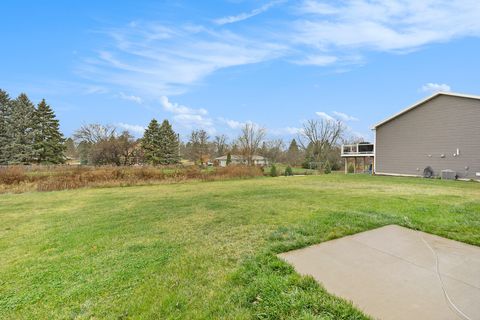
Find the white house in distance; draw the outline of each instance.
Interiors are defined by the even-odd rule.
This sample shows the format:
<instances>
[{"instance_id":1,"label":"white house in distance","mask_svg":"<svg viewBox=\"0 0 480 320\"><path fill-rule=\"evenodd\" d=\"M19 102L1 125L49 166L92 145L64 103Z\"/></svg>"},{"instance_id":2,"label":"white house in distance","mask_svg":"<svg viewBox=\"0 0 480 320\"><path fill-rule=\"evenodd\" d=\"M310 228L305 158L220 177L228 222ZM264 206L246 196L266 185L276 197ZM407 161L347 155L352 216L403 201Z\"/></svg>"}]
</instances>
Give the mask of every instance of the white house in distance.
<instances>
[{"instance_id":1,"label":"white house in distance","mask_svg":"<svg viewBox=\"0 0 480 320\"><path fill-rule=\"evenodd\" d=\"M253 165L261 166L265 166L268 165L268 161L265 157L257 155L253 155L252 158ZM247 158L241 155L231 155L231 164L235 165L246 164L247 164ZM215 159L220 167L226 167L227 165L227 155L219 157Z\"/></svg>"}]
</instances>

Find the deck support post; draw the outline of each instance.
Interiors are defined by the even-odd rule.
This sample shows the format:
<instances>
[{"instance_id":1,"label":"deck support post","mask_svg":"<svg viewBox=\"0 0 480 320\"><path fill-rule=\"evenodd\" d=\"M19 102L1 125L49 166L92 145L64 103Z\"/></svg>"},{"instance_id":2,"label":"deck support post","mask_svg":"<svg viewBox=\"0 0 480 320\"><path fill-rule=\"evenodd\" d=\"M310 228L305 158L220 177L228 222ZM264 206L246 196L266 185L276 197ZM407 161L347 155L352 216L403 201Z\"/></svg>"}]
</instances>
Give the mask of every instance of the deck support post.
<instances>
[{"instance_id":1,"label":"deck support post","mask_svg":"<svg viewBox=\"0 0 480 320\"><path fill-rule=\"evenodd\" d=\"M345 162L345 174L349 173L348 172L348 167L347 169L348 165L348 157L346 157L344 158Z\"/></svg>"},{"instance_id":2,"label":"deck support post","mask_svg":"<svg viewBox=\"0 0 480 320\"><path fill-rule=\"evenodd\" d=\"M354 173L353 171L354 175L356 173L357 165L356 157L352 157L354 158Z\"/></svg>"}]
</instances>

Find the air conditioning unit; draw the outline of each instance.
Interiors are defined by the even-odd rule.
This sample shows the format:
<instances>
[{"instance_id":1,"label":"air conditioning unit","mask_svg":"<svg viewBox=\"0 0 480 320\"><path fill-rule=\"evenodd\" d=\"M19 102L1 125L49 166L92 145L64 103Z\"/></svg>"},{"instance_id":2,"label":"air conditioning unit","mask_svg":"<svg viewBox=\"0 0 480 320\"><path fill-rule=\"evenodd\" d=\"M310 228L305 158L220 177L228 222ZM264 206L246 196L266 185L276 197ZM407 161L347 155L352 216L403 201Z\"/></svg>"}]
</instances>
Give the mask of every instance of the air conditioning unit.
<instances>
[{"instance_id":1,"label":"air conditioning unit","mask_svg":"<svg viewBox=\"0 0 480 320\"><path fill-rule=\"evenodd\" d=\"M456 172L452 170L448 169L441 171L441 178L447 180L455 180L456 178Z\"/></svg>"}]
</instances>

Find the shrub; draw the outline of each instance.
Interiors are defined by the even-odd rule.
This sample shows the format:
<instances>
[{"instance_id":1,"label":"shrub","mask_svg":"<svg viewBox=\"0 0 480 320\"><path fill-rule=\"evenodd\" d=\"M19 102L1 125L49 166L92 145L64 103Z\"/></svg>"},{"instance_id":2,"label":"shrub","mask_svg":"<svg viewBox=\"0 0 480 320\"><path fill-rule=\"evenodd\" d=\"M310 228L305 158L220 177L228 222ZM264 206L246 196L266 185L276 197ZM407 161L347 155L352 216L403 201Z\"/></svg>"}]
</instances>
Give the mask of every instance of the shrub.
<instances>
[{"instance_id":1,"label":"shrub","mask_svg":"<svg viewBox=\"0 0 480 320\"><path fill-rule=\"evenodd\" d=\"M8 185L17 184L28 180L28 177L25 172L24 168L23 168L19 166L10 166L12 167L8 167L0 168L0 183Z\"/></svg>"},{"instance_id":2,"label":"shrub","mask_svg":"<svg viewBox=\"0 0 480 320\"><path fill-rule=\"evenodd\" d=\"M227 166L231 164L232 161L230 151L227 155L226 164Z\"/></svg>"},{"instance_id":3,"label":"shrub","mask_svg":"<svg viewBox=\"0 0 480 320\"><path fill-rule=\"evenodd\" d=\"M289 166L287 166L285 170L285 176L291 176L293 175L293 171L291 167Z\"/></svg>"},{"instance_id":4,"label":"shrub","mask_svg":"<svg viewBox=\"0 0 480 320\"><path fill-rule=\"evenodd\" d=\"M278 175L277 169L275 165L273 163L270 169L270 176L273 177L277 177Z\"/></svg>"},{"instance_id":5,"label":"shrub","mask_svg":"<svg viewBox=\"0 0 480 320\"><path fill-rule=\"evenodd\" d=\"M233 165L223 168L216 168L212 170L203 170L195 166L188 167L176 166L159 166L129 167L107 166L98 167L84 166L67 166L34 166L26 168L19 166L15 166L0 168L0 193L6 192L45 191L72 189L95 186L120 186L155 183L164 181L173 182L188 180L198 180L207 181L238 178L242 179L263 176L262 168L251 166L241 166Z\"/></svg>"},{"instance_id":6,"label":"shrub","mask_svg":"<svg viewBox=\"0 0 480 320\"><path fill-rule=\"evenodd\" d=\"M354 164L349 164L347 171L348 169L348 173L354 173L355 169L353 165Z\"/></svg>"},{"instance_id":7,"label":"shrub","mask_svg":"<svg viewBox=\"0 0 480 320\"><path fill-rule=\"evenodd\" d=\"M256 177L263 176L263 172L261 168L254 166L234 165L229 166L221 168L217 168L216 170L211 172L210 175L214 178L218 179L233 178L251 178Z\"/></svg>"},{"instance_id":8,"label":"shrub","mask_svg":"<svg viewBox=\"0 0 480 320\"><path fill-rule=\"evenodd\" d=\"M324 173L326 174L330 174L332 170L331 171L331 166L329 161L327 160L324 166Z\"/></svg>"}]
</instances>

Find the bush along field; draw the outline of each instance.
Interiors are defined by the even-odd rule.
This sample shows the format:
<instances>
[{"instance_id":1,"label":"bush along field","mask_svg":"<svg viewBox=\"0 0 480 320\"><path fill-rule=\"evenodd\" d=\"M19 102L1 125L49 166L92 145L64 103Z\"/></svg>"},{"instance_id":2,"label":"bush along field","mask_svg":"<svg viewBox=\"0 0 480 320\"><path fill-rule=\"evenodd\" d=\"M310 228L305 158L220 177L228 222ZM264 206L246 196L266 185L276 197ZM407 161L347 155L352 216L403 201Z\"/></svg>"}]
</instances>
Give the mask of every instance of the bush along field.
<instances>
[{"instance_id":1,"label":"bush along field","mask_svg":"<svg viewBox=\"0 0 480 320\"><path fill-rule=\"evenodd\" d=\"M390 224L397 224L480 246L480 187L479 183L358 175L320 175L284 178L265 178L203 182L198 180L177 184L67 190L42 193L4 194L0 196L0 319L334 319L368 319L349 303L331 295L311 278L298 275L293 268L276 257L278 253Z\"/></svg>"},{"instance_id":2,"label":"bush along field","mask_svg":"<svg viewBox=\"0 0 480 320\"><path fill-rule=\"evenodd\" d=\"M0 193L10 192L17 193L29 191L47 191L71 189L90 187L123 186L171 182L177 182L189 180L198 180L207 181L258 177L264 175L259 167L243 166L230 166L223 168L208 168L202 169L196 166L104 166L100 167L86 166L67 166L9 166L0 168Z\"/></svg>"}]
</instances>

